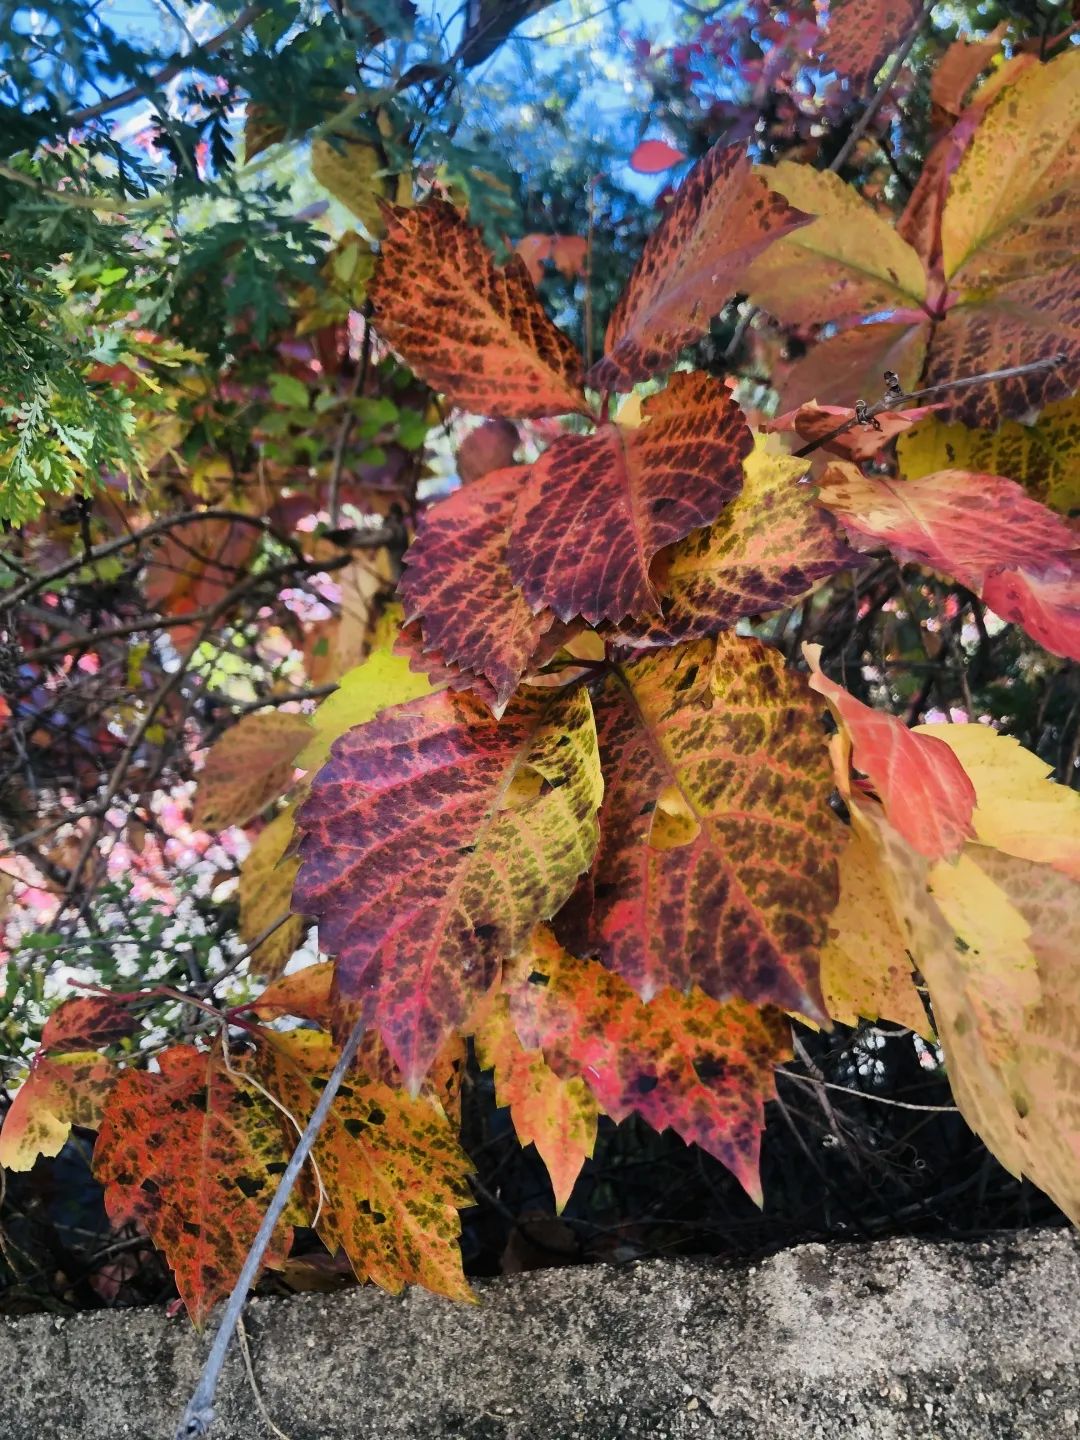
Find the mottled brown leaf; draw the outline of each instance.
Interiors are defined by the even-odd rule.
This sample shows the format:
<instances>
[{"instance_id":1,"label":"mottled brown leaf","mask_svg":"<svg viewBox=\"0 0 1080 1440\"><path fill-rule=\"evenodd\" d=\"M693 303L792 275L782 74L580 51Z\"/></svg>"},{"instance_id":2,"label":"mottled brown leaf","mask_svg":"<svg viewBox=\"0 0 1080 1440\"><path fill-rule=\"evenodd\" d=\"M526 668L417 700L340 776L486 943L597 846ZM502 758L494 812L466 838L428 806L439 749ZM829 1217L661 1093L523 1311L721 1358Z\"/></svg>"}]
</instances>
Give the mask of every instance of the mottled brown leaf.
<instances>
[{"instance_id":1,"label":"mottled brown leaf","mask_svg":"<svg viewBox=\"0 0 1080 1440\"><path fill-rule=\"evenodd\" d=\"M245 715L216 741L209 751L198 780L192 822L198 828L214 830L247 823L285 792L292 782L297 757L312 737L311 723L302 715L269 710Z\"/></svg>"},{"instance_id":2,"label":"mottled brown leaf","mask_svg":"<svg viewBox=\"0 0 1080 1440\"><path fill-rule=\"evenodd\" d=\"M478 414L514 418L589 412L580 387L581 360L570 340L557 329L545 313L520 256L511 256L504 268L497 268L478 231L448 202L433 198L409 211L394 210L370 296L375 309L374 326L424 381L444 394L451 403Z\"/></svg>"},{"instance_id":3,"label":"mottled brown leaf","mask_svg":"<svg viewBox=\"0 0 1080 1440\"><path fill-rule=\"evenodd\" d=\"M771 191L740 150L716 145L699 161L681 185L665 216L645 244L641 257L611 315L605 338L605 356L589 371L588 382L601 390L624 390L671 365L683 347L707 333L710 321L739 287L747 265L777 239L811 219Z\"/></svg>"}]
</instances>

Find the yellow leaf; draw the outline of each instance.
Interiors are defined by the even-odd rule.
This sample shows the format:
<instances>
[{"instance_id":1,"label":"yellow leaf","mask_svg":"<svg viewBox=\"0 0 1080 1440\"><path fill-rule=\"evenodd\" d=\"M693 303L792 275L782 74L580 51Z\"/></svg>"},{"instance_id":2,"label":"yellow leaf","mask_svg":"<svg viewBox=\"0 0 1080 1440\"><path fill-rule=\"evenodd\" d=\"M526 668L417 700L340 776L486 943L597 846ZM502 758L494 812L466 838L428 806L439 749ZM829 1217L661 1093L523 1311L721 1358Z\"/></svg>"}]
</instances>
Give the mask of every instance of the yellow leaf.
<instances>
[{"instance_id":1,"label":"yellow leaf","mask_svg":"<svg viewBox=\"0 0 1080 1440\"><path fill-rule=\"evenodd\" d=\"M913 248L899 236L892 224L835 174L785 160L775 168L761 167L758 173L793 206L818 218L812 223L781 237L753 262L740 285L760 305L788 324L807 324L887 310L920 306L927 292L924 266Z\"/></svg>"},{"instance_id":2,"label":"yellow leaf","mask_svg":"<svg viewBox=\"0 0 1080 1440\"><path fill-rule=\"evenodd\" d=\"M38 1156L53 1157L59 1154L67 1140L73 1124L97 1129L104 1103L118 1072L112 1061L94 1050L52 1054L38 1053L5 1118L0 1139L0 1166L13 1171L30 1171Z\"/></svg>"},{"instance_id":3,"label":"yellow leaf","mask_svg":"<svg viewBox=\"0 0 1080 1440\"><path fill-rule=\"evenodd\" d=\"M372 141L352 134L337 133L327 138L316 139L311 146L311 167L316 180L360 220L371 237L382 238L386 228L379 205L380 199L407 206L413 197L411 175L388 173L386 156Z\"/></svg>"},{"instance_id":4,"label":"yellow leaf","mask_svg":"<svg viewBox=\"0 0 1080 1440\"><path fill-rule=\"evenodd\" d=\"M951 747L975 786L977 801L972 820L977 841L1019 858L1047 864L1080 881L1080 793L1051 779L1049 765L1015 739L978 724L959 725L945 724L916 726L916 733L933 735Z\"/></svg>"},{"instance_id":5,"label":"yellow leaf","mask_svg":"<svg viewBox=\"0 0 1080 1440\"><path fill-rule=\"evenodd\" d=\"M970 290L979 291L1068 265L1076 258L1076 222L1080 213L1080 175L1075 160L1080 139L1080 49L1068 49L1047 64L1029 68L997 98L976 131L951 181L942 221L942 245L945 275Z\"/></svg>"},{"instance_id":6,"label":"yellow leaf","mask_svg":"<svg viewBox=\"0 0 1080 1440\"><path fill-rule=\"evenodd\" d=\"M911 480L951 468L1006 477L1022 485L1036 498L1064 514L1080 507L1080 397L1070 397L1047 406L1032 426L1008 420L996 430L973 430L961 424L945 424L931 417L921 422L898 438L898 456L902 475Z\"/></svg>"},{"instance_id":7,"label":"yellow leaf","mask_svg":"<svg viewBox=\"0 0 1080 1440\"><path fill-rule=\"evenodd\" d=\"M342 677L338 689L319 706L312 717L315 734L298 756L296 764L309 772L319 769L328 759L333 742L348 730L373 718L386 708L421 696L431 689L427 676L411 671L408 659L380 650Z\"/></svg>"},{"instance_id":8,"label":"yellow leaf","mask_svg":"<svg viewBox=\"0 0 1080 1440\"><path fill-rule=\"evenodd\" d=\"M293 834L293 806L276 816L262 831L241 866L238 893L240 915L239 928L241 939L249 946L265 928L291 909L292 890L299 860L285 855ZM253 952L250 963L250 972L272 979L278 976L303 940L308 927L300 916L291 916Z\"/></svg>"},{"instance_id":9,"label":"yellow leaf","mask_svg":"<svg viewBox=\"0 0 1080 1440\"><path fill-rule=\"evenodd\" d=\"M854 1026L859 1018L894 1021L928 1038L933 1033L914 983L910 959L879 874L876 853L866 836L856 829L839 862L840 900L829 922L829 938L821 954L821 985L828 1013L843 1024Z\"/></svg>"}]
</instances>

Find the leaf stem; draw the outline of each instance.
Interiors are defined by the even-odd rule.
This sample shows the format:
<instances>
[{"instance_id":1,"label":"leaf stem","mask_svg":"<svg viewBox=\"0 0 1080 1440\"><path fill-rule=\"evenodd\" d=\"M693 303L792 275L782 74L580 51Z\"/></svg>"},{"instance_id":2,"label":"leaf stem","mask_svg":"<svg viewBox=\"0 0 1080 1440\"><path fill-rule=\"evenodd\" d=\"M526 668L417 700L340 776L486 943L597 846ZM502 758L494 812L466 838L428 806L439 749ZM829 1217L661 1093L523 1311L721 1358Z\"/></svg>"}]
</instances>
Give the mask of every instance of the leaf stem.
<instances>
[{"instance_id":1,"label":"leaf stem","mask_svg":"<svg viewBox=\"0 0 1080 1440\"><path fill-rule=\"evenodd\" d=\"M248 1292L257 1275L277 1224L285 1209L299 1174L311 1151L347 1072L355 1057L366 1028L366 1021L362 1018L356 1022L287 1166L266 1212L229 1298L202 1372L175 1433L175 1440L194 1440L209 1433L215 1417L213 1401L233 1335L241 1319Z\"/></svg>"}]
</instances>

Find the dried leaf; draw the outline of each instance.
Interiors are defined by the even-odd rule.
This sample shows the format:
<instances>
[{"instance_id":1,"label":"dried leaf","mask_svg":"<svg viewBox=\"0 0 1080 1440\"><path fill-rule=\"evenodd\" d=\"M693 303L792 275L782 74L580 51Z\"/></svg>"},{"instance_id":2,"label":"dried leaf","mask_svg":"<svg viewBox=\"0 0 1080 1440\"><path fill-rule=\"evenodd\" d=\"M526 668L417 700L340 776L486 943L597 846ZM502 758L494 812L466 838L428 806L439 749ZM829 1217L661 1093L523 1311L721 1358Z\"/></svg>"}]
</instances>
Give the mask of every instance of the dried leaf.
<instances>
[{"instance_id":1,"label":"dried leaf","mask_svg":"<svg viewBox=\"0 0 1080 1440\"><path fill-rule=\"evenodd\" d=\"M281 796L291 784L298 757L312 737L311 724L305 716L278 710L266 710L245 715L221 736L209 750L197 785L192 822L197 829L217 830L234 825L244 825Z\"/></svg>"},{"instance_id":2,"label":"dried leaf","mask_svg":"<svg viewBox=\"0 0 1080 1440\"><path fill-rule=\"evenodd\" d=\"M286 854L294 832L294 817L290 806L263 828L240 868L238 891L240 937L249 947L268 926L290 911L292 890L299 862ZM257 947L250 957L249 971L270 978L278 976L304 940L308 927L302 916L291 916Z\"/></svg>"}]
</instances>

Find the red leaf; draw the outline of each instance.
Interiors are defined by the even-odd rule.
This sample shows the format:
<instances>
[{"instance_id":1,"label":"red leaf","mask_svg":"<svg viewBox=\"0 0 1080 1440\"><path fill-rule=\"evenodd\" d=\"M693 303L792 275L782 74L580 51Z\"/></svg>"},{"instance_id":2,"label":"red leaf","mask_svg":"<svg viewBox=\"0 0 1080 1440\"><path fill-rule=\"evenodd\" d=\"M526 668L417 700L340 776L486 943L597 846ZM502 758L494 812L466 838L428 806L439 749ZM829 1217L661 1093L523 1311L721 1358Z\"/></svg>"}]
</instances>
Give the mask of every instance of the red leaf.
<instances>
[{"instance_id":1,"label":"red leaf","mask_svg":"<svg viewBox=\"0 0 1080 1440\"><path fill-rule=\"evenodd\" d=\"M1029 497L1017 483L997 476L946 470L905 482L865 477L853 465L831 465L822 478L821 500L858 540L887 545L899 557L951 576L975 591L1004 619L1021 624L1050 652L1080 659L1080 546L1075 529L1065 520Z\"/></svg>"},{"instance_id":2,"label":"red leaf","mask_svg":"<svg viewBox=\"0 0 1080 1440\"><path fill-rule=\"evenodd\" d=\"M518 506L508 555L511 574L534 610L547 605L564 621L581 614L590 623L659 610L659 599L649 576L649 564L657 551L713 520L742 487L744 459L754 444L739 407L720 383L701 372L677 372L665 390L643 402L644 424L635 430L608 423L592 435L563 435L534 465Z\"/></svg>"},{"instance_id":3,"label":"red leaf","mask_svg":"<svg viewBox=\"0 0 1080 1440\"><path fill-rule=\"evenodd\" d=\"M589 371L588 382L600 390L625 389L669 366L683 347L707 333L711 319L733 294L747 265L776 239L812 220L767 187L740 151L718 145L709 150L685 179L659 225L646 242L640 260L610 318L605 339L605 356Z\"/></svg>"},{"instance_id":4,"label":"red leaf","mask_svg":"<svg viewBox=\"0 0 1080 1440\"><path fill-rule=\"evenodd\" d=\"M511 521L529 471L527 466L495 471L427 509L416 538L406 554L400 589L406 608L406 623L420 619L425 649L438 652L440 660L486 678L494 688L496 708L504 708L554 617L549 610L534 614L524 596L514 587L506 557Z\"/></svg>"},{"instance_id":5,"label":"red leaf","mask_svg":"<svg viewBox=\"0 0 1080 1440\"><path fill-rule=\"evenodd\" d=\"M224 1067L220 1051L202 1052L189 1045L176 1045L157 1057L161 1073L127 1070L120 1076L107 1104L94 1156L95 1175L105 1184L105 1206L114 1224L140 1223L168 1260L193 1323L200 1329L217 1300L230 1292L290 1153L283 1142L279 1113L254 1087L246 1086ZM291 1244L291 1224L283 1221L278 1226L265 1263L272 1266L282 1263Z\"/></svg>"},{"instance_id":6,"label":"red leaf","mask_svg":"<svg viewBox=\"0 0 1080 1440\"><path fill-rule=\"evenodd\" d=\"M499 724L473 698L442 691L391 709L339 739L297 817L302 861L294 896L297 910L319 918L322 947L338 955L337 996L378 1029L411 1089L416 1090L448 1034L460 1026L496 977L501 961L524 942L534 925L560 907L594 854L601 786L589 695L581 690L544 699L516 698Z\"/></svg>"},{"instance_id":7,"label":"red leaf","mask_svg":"<svg viewBox=\"0 0 1080 1440\"><path fill-rule=\"evenodd\" d=\"M892 825L917 851L932 861L955 857L975 834L972 818L977 796L973 785L956 754L941 740L911 731L895 715L870 709L820 670L821 645L803 645L803 653L811 668L810 686L826 699L837 721L850 738L853 764L871 780Z\"/></svg>"},{"instance_id":8,"label":"red leaf","mask_svg":"<svg viewBox=\"0 0 1080 1440\"><path fill-rule=\"evenodd\" d=\"M72 998L62 1003L46 1020L41 1037L41 1049L45 1052L86 1050L114 1043L133 1034L137 1025L129 1007L110 995Z\"/></svg>"},{"instance_id":9,"label":"red leaf","mask_svg":"<svg viewBox=\"0 0 1080 1440\"><path fill-rule=\"evenodd\" d=\"M467 434L457 449L457 470L461 483L465 485L473 483L492 471L511 467L514 463L514 455L521 442L517 427L508 420L492 420L482 424Z\"/></svg>"},{"instance_id":10,"label":"red leaf","mask_svg":"<svg viewBox=\"0 0 1080 1440\"><path fill-rule=\"evenodd\" d=\"M571 958L542 926L519 958L506 985L511 1012L523 1045L541 1049L549 1065L562 1077L582 1076L605 1112L618 1122L634 1111L659 1131L671 1127L686 1141L699 1144L732 1171L754 1201L760 1205L759 1153L765 1101L775 1097L773 1066L790 1055L790 1028L780 1013L734 1001L721 1005L696 989L687 994L666 988L646 1005L626 983L594 961Z\"/></svg>"},{"instance_id":11,"label":"red leaf","mask_svg":"<svg viewBox=\"0 0 1080 1440\"><path fill-rule=\"evenodd\" d=\"M687 158L684 153L664 141L658 140L645 140L638 144L629 158L630 167L639 173L646 174L654 174L659 173L683 162Z\"/></svg>"},{"instance_id":12,"label":"red leaf","mask_svg":"<svg viewBox=\"0 0 1080 1440\"><path fill-rule=\"evenodd\" d=\"M853 89L860 92L875 75L885 60L914 23L920 10L920 0L830 0L826 33L818 47L828 65L849 77Z\"/></svg>"},{"instance_id":13,"label":"red leaf","mask_svg":"<svg viewBox=\"0 0 1080 1440\"><path fill-rule=\"evenodd\" d=\"M730 634L659 652L619 667L595 698L605 789L597 860L560 930L577 950L589 948L647 999L668 985L684 991L695 983L715 999L738 998L820 1016L819 953L838 894L836 859L845 835L827 805L834 780L806 679L783 669L782 657L758 642Z\"/></svg>"},{"instance_id":14,"label":"red leaf","mask_svg":"<svg viewBox=\"0 0 1080 1440\"><path fill-rule=\"evenodd\" d=\"M580 389L581 360L571 341L556 328L544 311L521 257L514 254L503 269L497 268L480 235L449 202L433 198L411 210L393 210L370 297L375 311L374 327L424 381L444 394L450 403L480 414L513 418L590 412Z\"/></svg>"},{"instance_id":15,"label":"red leaf","mask_svg":"<svg viewBox=\"0 0 1080 1440\"><path fill-rule=\"evenodd\" d=\"M895 438L941 407L935 404L907 410L883 411L872 423L858 424L821 447L825 451L860 461L870 460ZM794 432L807 442L818 442L855 416L855 411L847 407L810 402L775 418L762 428L767 432Z\"/></svg>"}]
</instances>

